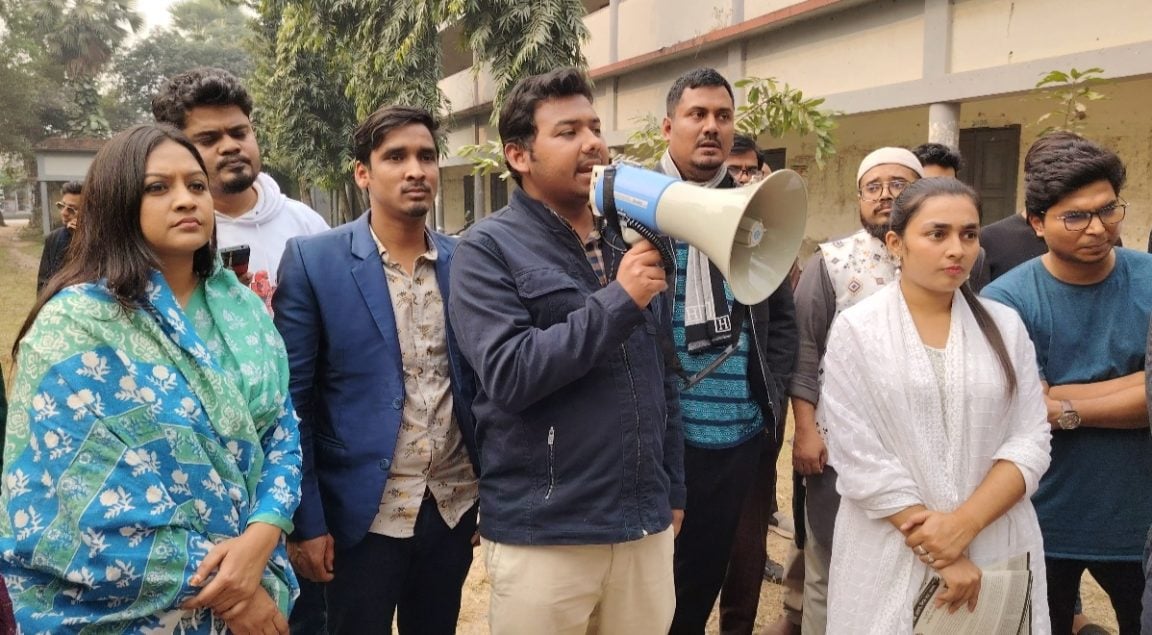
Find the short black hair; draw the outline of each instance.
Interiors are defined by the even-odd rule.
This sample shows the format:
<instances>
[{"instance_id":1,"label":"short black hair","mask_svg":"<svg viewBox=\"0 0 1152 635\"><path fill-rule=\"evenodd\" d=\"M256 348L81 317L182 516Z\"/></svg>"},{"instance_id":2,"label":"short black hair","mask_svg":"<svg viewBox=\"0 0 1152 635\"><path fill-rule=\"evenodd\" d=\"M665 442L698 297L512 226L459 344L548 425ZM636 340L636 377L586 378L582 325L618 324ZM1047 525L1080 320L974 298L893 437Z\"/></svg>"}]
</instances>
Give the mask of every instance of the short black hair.
<instances>
[{"instance_id":1,"label":"short black hair","mask_svg":"<svg viewBox=\"0 0 1152 635\"><path fill-rule=\"evenodd\" d=\"M1076 190L1102 180L1107 180L1118 196L1126 180L1126 167L1114 152L1080 137L1065 134L1057 138L1043 137L1036 142L1028 154L1029 164L1025 173L1025 207L1029 218L1042 217L1051 207Z\"/></svg>"},{"instance_id":2,"label":"short black hair","mask_svg":"<svg viewBox=\"0 0 1152 635\"><path fill-rule=\"evenodd\" d=\"M535 122L535 113L540 103L546 100L580 95L593 102L592 86L582 71L573 67L564 67L543 74L526 77L517 82L508 94L500 111L498 130L503 145L513 144L523 148L530 149L537 133ZM506 162L508 168L517 184L521 185L521 176Z\"/></svg>"},{"instance_id":3,"label":"short black hair","mask_svg":"<svg viewBox=\"0 0 1152 635\"><path fill-rule=\"evenodd\" d=\"M151 104L154 117L158 123L167 123L181 129L185 128L187 112L194 108L204 106L237 106L246 116L251 117L253 100L236 76L224 69L207 67L199 67L181 73L169 79L157 94L153 96Z\"/></svg>"},{"instance_id":4,"label":"short black hair","mask_svg":"<svg viewBox=\"0 0 1152 635\"><path fill-rule=\"evenodd\" d=\"M83 181L72 180L64 183L61 189L61 194L77 195L81 195L83 190Z\"/></svg>"},{"instance_id":5,"label":"short black hair","mask_svg":"<svg viewBox=\"0 0 1152 635\"><path fill-rule=\"evenodd\" d=\"M756 157L758 168L762 168L764 163L764 158L753 138L747 135L741 134L735 134L733 140L733 144L729 153L730 155L735 154L743 154L749 152L754 152Z\"/></svg>"},{"instance_id":6,"label":"short black hair","mask_svg":"<svg viewBox=\"0 0 1152 635\"><path fill-rule=\"evenodd\" d=\"M698 68L687 72L676 79L669 90L666 99L666 115L672 116L686 89L694 89L702 87L723 86L735 104L734 92L731 85L719 72L712 68Z\"/></svg>"},{"instance_id":7,"label":"short black hair","mask_svg":"<svg viewBox=\"0 0 1152 635\"><path fill-rule=\"evenodd\" d=\"M946 145L938 143L925 143L914 148L912 152L920 161L923 166L935 165L944 168L951 168L957 175L963 166L963 162L960 152Z\"/></svg>"},{"instance_id":8,"label":"short black hair","mask_svg":"<svg viewBox=\"0 0 1152 635\"><path fill-rule=\"evenodd\" d=\"M439 140L437 136L439 125L431 113L423 109L405 106L383 106L370 115L357 127L352 136L354 158L366 166L370 164L371 152L378 147L392 130L414 124L424 125L432 136L437 149L439 151Z\"/></svg>"}]
</instances>

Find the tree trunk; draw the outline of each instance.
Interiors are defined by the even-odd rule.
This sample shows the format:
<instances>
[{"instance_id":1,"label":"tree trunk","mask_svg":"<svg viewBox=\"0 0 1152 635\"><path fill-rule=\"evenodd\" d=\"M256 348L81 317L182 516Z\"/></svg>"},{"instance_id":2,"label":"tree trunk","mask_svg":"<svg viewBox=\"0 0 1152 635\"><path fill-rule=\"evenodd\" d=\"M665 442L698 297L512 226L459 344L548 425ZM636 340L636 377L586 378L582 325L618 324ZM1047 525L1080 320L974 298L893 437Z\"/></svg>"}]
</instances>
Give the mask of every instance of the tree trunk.
<instances>
[{"instance_id":1,"label":"tree trunk","mask_svg":"<svg viewBox=\"0 0 1152 635\"><path fill-rule=\"evenodd\" d=\"M315 209L312 197L310 184L306 178L302 177L298 179L298 185L300 197L300 201L309 207Z\"/></svg>"},{"instance_id":2,"label":"tree trunk","mask_svg":"<svg viewBox=\"0 0 1152 635\"><path fill-rule=\"evenodd\" d=\"M42 211L41 208L42 203L39 199L38 193L39 189L36 185L35 179L30 176L28 180L30 193L29 204L31 214L28 225L26 230L29 235L39 235L43 233ZM36 174L36 166L34 158L27 158L25 161L25 174Z\"/></svg>"}]
</instances>

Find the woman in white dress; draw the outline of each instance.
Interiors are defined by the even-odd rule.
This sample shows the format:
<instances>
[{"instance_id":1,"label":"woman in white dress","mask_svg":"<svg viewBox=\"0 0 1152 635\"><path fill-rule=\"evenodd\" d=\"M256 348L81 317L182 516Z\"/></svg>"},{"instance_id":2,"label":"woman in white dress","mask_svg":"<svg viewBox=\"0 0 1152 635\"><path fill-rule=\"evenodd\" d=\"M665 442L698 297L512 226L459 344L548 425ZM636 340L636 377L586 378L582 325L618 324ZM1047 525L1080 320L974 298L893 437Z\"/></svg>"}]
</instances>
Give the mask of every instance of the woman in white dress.
<instances>
[{"instance_id":1,"label":"woman in white dress","mask_svg":"<svg viewBox=\"0 0 1152 635\"><path fill-rule=\"evenodd\" d=\"M836 522L829 594L828 633L912 634L914 600L923 584L935 573L947 587L939 601L951 610L972 610L979 599L981 568L1029 552L1032 572L1032 633L1049 634L1042 538L1030 497L1049 464L1050 431L1032 343L1015 311L975 296L965 283L979 251L979 198L973 189L952 178L931 178L912 183L894 203L886 245L901 261L900 279L836 317L823 362L823 382L817 417L839 476L838 489L842 499Z\"/></svg>"}]
</instances>

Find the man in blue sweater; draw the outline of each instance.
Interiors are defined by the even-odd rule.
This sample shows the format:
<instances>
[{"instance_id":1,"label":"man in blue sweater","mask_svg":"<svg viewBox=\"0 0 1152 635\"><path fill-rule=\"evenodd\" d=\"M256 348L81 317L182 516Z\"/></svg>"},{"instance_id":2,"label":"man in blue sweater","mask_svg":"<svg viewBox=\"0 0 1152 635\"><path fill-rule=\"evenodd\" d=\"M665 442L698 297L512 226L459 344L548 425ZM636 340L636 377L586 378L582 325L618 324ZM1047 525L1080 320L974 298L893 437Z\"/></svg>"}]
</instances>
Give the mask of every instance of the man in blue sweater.
<instances>
[{"instance_id":1,"label":"man in blue sweater","mask_svg":"<svg viewBox=\"0 0 1152 635\"><path fill-rule=\"evenodd\" d=\"M451 272L449 309L464 359L475 369L479 384L473 407L480 464L481 538L492 591L489 618L492 633L575 633L596 632L665 635L675 602L672 569L673 538L684 506L683 449L676 376L665 363L666 338L670 337L671 305L660 252L645 240L631 247L588 206L592 166L608 163L589 84L578 70L567 68L521 80L508 95L498 121L506 161L519 186L508 206L473 227L457 247Z\"/></svg>"},{"instance_id":2,"label":"man in blue sweater","mask_svg":"<svg viewBox=\"0 0 1152 635\"><path fill-rule=\"evenodd\" d=\"M782 284L767 300L748 308L747 319L739 320L729 285L705 256L684 242L676 246L674 330L678 358L686 373L700 373L736 339L736 349L719 366L681 394L685 449L685 478L688 488L685 525L675 544L676 613L670 633L702 634L724 580L742 506L756 474L763 444L774 442L783 433L785 392L795 361L798 337L790 285ZM736 184L724 166L734 139L734 102L730 84L716 70L701 67L677 78L667 96L663 133L669 144L658 170L704 188L734 188Z\"/></svg>"}]
</instances>

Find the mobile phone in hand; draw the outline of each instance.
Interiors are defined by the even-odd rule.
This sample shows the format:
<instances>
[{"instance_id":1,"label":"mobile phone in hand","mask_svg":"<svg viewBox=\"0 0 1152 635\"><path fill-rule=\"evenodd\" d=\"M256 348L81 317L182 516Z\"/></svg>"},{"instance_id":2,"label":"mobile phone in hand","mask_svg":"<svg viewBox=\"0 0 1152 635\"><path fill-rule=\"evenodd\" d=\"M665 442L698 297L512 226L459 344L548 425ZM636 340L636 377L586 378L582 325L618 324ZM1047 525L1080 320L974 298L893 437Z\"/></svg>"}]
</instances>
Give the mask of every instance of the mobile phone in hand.
<instances>
[{"instance_id":1,"label":"mobile phone in hand","mask_svg":"<svg viewBox=\"0 0 1152 635\"><path fill-rule=\"evenodd\" d=\"M220 249L219 252L225 267L231 268L238 277L247 275L251 252L249 245L239 245Z\"/></svg>"}]
</instances>

